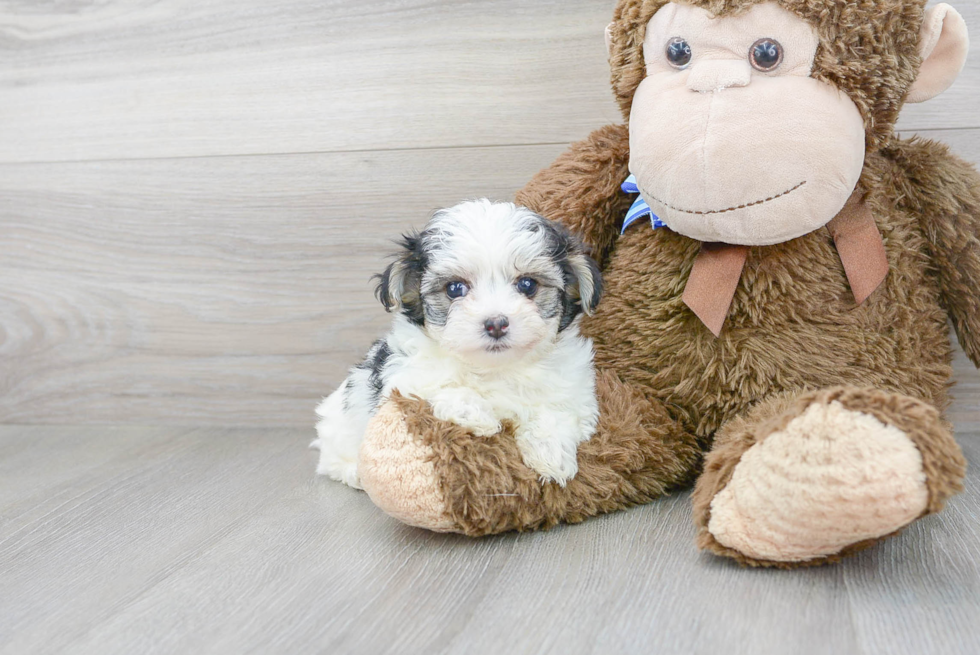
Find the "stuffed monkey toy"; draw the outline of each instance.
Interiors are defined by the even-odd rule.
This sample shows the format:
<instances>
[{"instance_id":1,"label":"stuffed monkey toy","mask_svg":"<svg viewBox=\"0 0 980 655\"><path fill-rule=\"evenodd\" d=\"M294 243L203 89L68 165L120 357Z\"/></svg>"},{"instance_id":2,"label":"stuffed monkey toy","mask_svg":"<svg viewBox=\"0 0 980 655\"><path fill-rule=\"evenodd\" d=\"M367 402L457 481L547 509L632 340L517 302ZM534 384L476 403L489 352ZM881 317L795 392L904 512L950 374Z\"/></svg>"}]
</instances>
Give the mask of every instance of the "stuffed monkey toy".
<instances>
[{"instance_id":1,"label":"stuffed monkey toy","mask_svg":"<svg viewBox=\"0 0 980 655\"><path fill-rule=\"evenodd\" d=\"M694 482L693 509L700 547L749 565L792 567L830 562L868 546L939 509L960 488L966 464L945 417L951 373L950 320L970 360L980 365L980 184L976 170L936 142L898 139L892 130L903 103L925 101L949 87L964 65L969 43L963 19L947 4L924 10L925 0L846 1L842 0L621 0L606 34L614 92L627 124L603 128L573 146L518 193L517 202L564 224L583 238L602 268L607 292L594 315L583 317L582 332L594 340L600 419L596 434L579 448L579 474L566 485L544 484L523 464L510 428L488 439L436 420L422 401L396 395L375 415L360 453L361 482L377 506L411 525L471 535L544 528L639 504Z\"/></svg>"}]
</instances>

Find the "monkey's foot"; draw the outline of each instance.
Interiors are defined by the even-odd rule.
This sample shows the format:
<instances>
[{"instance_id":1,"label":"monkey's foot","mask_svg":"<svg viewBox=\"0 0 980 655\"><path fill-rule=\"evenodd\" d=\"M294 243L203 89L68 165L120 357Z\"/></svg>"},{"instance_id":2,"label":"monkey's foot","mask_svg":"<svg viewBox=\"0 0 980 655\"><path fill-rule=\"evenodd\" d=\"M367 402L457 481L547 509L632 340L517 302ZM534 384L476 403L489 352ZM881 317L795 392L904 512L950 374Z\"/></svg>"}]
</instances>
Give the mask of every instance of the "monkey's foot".
<instances>
[{"instance_id":1,"label":"monkey's foot","mask_svg":"<svg viewBox=\"0 0 980 655\"><path fill-rule=\"evenodd\" d=\"M410 431L397 401L384 403L369 425L367 436L362 444L359 457L361 484L373 502L381 509L398 520L414 526L442 532L458 531L449 515L447 503L440 489L433 461L434 455L433 449Z\"/></svg>"},{"instance_id":2,"label":"monkey's foot","mask_svg":"<svg viewBox=\"0 0 980 655\"><path fill-rule=\"evenodd\" d=\"M646 502L690 480L701 456L695 437L683 431L659 402L645 399L642 393L623 383L614 374L600 373L596 380L601 416L593 438L579 445L577 453L578 472L563 486L555 482L541 482L540 475L525 464L512 424L505 421L499 434L487 437L476 436L464 427L435 418L428 403L394 393L370 423L361 448L359 462L361 483L372 500L385 512L408 524L433 530L479 536L507 531L549 528L561 522L575 523L595 515Z\"/></svg>"},{"instance_id":3,"label":"monkey's foot","mask_svg":"<svg viewBox=\"0 0 980 655\"><path fill-rule=\"evenodd\" d=\"M868 389L839 388L761 403L747 416L733 420L721 430L694 493L695 520L699 527L699 546L749 565L785 567L825 563L870 546L926 514L940 510L946 498L960 490L966 462L937 409L910 397Z\"/></svg>"}]
</instances>

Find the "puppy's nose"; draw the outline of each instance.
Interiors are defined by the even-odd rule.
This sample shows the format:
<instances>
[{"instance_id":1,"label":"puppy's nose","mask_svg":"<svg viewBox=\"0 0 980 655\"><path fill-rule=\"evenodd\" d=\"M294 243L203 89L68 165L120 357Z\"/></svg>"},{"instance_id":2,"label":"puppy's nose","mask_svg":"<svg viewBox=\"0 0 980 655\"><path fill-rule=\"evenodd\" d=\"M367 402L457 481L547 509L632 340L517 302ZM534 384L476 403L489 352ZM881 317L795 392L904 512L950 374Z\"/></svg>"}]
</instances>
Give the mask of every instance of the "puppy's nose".
<instances>
[{"instance_id":1,"label":"puppy's nose","mask_svg":"<svg viewBox=\"0 0 980 655\"><path fill-rule=\"evenodd\" d=\"M499 316L485 320L485 328L489 336L495 339L501 339L506 333L509 326L509 321L507 317L503 316Z\"/></svg>"}]
</instances>

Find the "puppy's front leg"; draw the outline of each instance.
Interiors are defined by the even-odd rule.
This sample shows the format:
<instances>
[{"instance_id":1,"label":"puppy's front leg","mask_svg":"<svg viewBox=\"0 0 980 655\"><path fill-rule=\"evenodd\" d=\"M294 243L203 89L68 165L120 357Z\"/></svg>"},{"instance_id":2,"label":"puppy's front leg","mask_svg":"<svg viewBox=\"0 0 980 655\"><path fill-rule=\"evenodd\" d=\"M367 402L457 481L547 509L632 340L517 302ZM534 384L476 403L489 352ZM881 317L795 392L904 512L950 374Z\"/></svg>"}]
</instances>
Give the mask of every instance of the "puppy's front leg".
<instances>
[{"instance_id":1,"label":"puppy's front leg","mask_svg":"<svg viewBox=\"0 0 980 655\"><path fill-rule=\"evenodd\" d=\"M554 481L563 486L578 473L577 446L583 440L581 427L576 416L545 410L538 412L526 425L522 425L516 432L516 441L525 465L539 474L542 482Z\"/></svg>"},{"instance_id":2,"label":"puppy's front leg","mask_svg":"<svg viewBox=\"0 0 980 655\"><path fill-rule=\"evenodd\" d=\"M437 392L428 399L436 418L455 423L469 430L476 436L491 436L501 431L502 427L500 422L494 414L491 405L474 391L463 388L447 388Z\"/></svg>"}]
</instances>

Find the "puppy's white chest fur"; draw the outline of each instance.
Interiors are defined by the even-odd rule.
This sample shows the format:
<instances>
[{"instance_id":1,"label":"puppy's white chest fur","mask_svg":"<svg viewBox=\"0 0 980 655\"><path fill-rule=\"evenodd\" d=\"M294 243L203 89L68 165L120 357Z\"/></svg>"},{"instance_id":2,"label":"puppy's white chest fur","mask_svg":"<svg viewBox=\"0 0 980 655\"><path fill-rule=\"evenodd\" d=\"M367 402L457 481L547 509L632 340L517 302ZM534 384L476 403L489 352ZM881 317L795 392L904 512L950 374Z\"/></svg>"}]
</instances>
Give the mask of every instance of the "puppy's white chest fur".
<instances>
[{"instance_id":1,"label":"puppy's white chest fur","mask_svg":"<svg viewBox=\"0 0 980 655\"><path fill-rule=\"evenodd\" d=\"M399 321L387 340L392 349L384 395L397 388L402 394L419 396L431 404L436 417L466 427L478 436L489 436L501 431L501 419L514 422L517 442L527 465L546 479L563 484L577 473L577 445L593 435L598 417L591 341L580 335L576 323L563 331L551 348L530 354L524 359L494 368L477 368L445 352L411 325Z\"/></svg>"}]
</instances>

